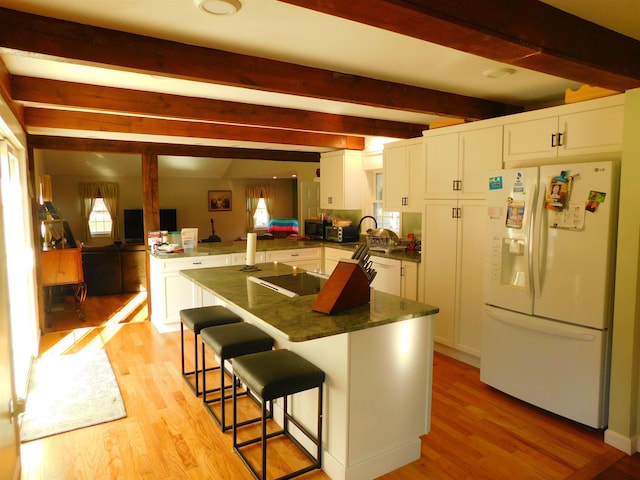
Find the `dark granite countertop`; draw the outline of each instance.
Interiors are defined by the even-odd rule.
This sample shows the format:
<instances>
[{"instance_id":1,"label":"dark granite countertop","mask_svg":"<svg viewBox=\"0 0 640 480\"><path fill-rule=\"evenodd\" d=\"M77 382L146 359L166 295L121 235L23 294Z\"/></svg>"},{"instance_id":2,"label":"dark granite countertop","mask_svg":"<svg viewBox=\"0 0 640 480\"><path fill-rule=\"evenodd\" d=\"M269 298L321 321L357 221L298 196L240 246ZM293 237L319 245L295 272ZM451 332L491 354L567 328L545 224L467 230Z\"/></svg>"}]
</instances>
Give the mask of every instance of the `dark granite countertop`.
<instances>
[{"instance_id":1,"label":"dark granite countertop","mask_svg":"<svg viewBox=\"0 0 640 480\"><path fill-rule=\"evenodd\" d=\"M246 241L230 241L206 243L198 244L197 248L195 249L177 253L167 253L159 252L152 255L158 258L174 258L215 255L220 255L246 252ZM256 243L256 252L309 248L318 248L324 245L323 241L275 239L273 240L258 240Z\"/></svg>"},{"instance_id":2,"label":"dark granite countertop","mask_svg":"<svg viewBox=\"0 0 640 480\"><path fill-rule=\"evenodd\" d=\"M328 242L313 240L299 240L276 239L272 240L258 240L256 243L256 252L293 249L326 247L346 250L351 252L355 251L356 247L362 243L358 242L348 243L342 243ZM157 253L152 255L158 258L181 258L197 256L219 255L246 252L246 241L228 241L220 242L199 244L197 248L191 251L176 253ZM371 256L376 256L399 260L419 263L421 259L420 253L414 250L397 250L389 253L370 250Z\"/></svg>"},{"instance_id":3,"label":"dark granite countertop","mask_svg":"<svg viewBox=\"0 0 640 480\"><path fill-rule=\"evenodd\" d=\"M399 249L387 253L383 251L374 250L370 250L370 255L404 261L408 261L416 263L420 263L421 259L421 255L417 250ZM332 242L323 242L325 247L347 250L353 252L358 245L366 244L366 242L338 243Z\"/></svg>"},{"instance_id":4,"label":"dark granite countertop","mask_svg":"<svg viewBox=\"0 0 640 480\"><path fill-rule=\"evenodd\" d=\"M257 266L261 269L256 272L245 272L238 266L181 270L180 274L227 302L245 310L278 330L290 341L297 342L355 331L413 318L435 314L440 310L436 307L405 299L371 289L370 302L332 315L312 311L311 307L318 294L290 298L248 280L248 276L263 277L304 271L284 264L265 263Z\"/></svg>"}]
</instances>

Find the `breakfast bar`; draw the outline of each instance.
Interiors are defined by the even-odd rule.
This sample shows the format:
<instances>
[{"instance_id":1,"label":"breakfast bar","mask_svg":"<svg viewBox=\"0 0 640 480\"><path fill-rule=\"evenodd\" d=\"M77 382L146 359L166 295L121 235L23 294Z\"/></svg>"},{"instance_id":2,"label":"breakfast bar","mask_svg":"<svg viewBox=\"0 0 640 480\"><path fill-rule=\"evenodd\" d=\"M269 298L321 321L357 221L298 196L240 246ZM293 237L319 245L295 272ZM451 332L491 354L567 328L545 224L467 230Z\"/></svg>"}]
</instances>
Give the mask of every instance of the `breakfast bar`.
<instances>
[{"instance_id":1,"label":"breakfast bar","mask_svg":"<svg viewBox=\"0 0 640 480\"><path fill-rule=\"evenodd\" d=\"M261 328L275 338L275 348L286 348L302 356L323 370L326 375L324 399L323 438L323 469L332 479L343 480L375 478L420 458L421 437L430 430L431 385L433 352L433 321L439 308L372 290L369 303L330 315L312 311L311 307L323 285L324 279L303 270L276 262L257 264L258 271L245 271L238 266L182 270L180 274L193 282L194 295L202 295L242 316L243 320ZM313 429L316 398L312 392L297 394L291 406L295 415L308 428ZM278 285L278 277L287 277L293 291L286 294L256 281L267 277ZM297 285L304 278L305 288L297 294ZM282 417L275 406L276 420Z\"/></svg>"}]
</instances>

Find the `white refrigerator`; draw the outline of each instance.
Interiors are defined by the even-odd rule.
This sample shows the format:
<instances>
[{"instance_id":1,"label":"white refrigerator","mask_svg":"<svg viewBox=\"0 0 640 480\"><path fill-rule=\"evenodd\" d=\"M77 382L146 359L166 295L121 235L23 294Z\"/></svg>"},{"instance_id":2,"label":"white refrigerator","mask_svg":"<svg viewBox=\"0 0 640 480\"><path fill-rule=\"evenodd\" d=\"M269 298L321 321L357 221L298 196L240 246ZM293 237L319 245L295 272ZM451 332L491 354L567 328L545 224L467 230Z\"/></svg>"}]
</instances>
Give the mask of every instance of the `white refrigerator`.
<instances>
[{"instance_id":1,"label":"white refrigerator","mask_svg":"<svg viewBox=\"0 0 640 480\"><path fill-rule=\"evenodd\" d=\"M513 169L490 172L488 177L487 214L488 219L484 290L485 308L483 322L481 366L481 381L501 391L546 410L594 428L604 428L607 424L609 365L614 280L619 164L607 161Z\"/></svg>"}]
</instances>

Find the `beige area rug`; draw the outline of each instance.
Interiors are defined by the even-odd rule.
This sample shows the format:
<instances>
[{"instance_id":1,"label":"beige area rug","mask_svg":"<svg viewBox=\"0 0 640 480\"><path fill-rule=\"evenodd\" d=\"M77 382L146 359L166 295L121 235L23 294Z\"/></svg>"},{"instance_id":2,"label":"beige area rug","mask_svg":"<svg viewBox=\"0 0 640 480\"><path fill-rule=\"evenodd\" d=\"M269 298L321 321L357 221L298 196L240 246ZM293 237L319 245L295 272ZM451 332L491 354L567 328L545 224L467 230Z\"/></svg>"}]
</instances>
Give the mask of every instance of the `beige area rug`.
<instances>
[{"instance_id":1,"label":"beige area rug","mask_svg":"<svg viewBox=\"0 0 640 480\"><path fill-rule=\"evenodd\" d=\"M104 350L91 351L51 358L37 359L34 363L30 377L26 408L21 427L21 441L25 442L73 430L119 419L127 416L120 390L108 357Z\"/></svg>"}]
</instances>

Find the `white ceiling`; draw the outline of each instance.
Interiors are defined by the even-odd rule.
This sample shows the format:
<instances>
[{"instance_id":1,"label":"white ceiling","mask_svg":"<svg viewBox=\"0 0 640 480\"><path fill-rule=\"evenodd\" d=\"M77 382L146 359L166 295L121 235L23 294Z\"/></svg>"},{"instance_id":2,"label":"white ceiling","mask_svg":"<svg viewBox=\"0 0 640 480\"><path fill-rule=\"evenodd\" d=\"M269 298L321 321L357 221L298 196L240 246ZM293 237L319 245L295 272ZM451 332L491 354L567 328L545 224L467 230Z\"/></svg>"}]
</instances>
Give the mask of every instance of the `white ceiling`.
<instances>
[{"instance_id":1,"label":"white ceiling","mask_svg":"<svg viewBox=\"0 0 640 480\"><path fill-rule=\"evenodd\" d=\"M242 0L242 9L234 16L216 17L202 13L191 0L0 0L1 7L180 42L325 69L533 108L562 102L566 88L575 89L582 86L575 82L524 69L516 69L515 75L502 79L488 79L482 72L507 65L387 31L272 0ZM53 61L33 56L21 56L3 50L0 55L12 74L240 102L424 124L444 118L431 115L231 87L164 78ZM640 0L544 0L549 4L585 19L640 40ZM250 144L212 139L198 139L196 144L321 151L307 146ZM33 128L31 134L50 134L46 128ZM127 135L127 139L150 140L140 135ZM69 136L92 136L79 132L67 132ZM96 132L96 137L109 138Z\"/></svg>"}]
</instances>

